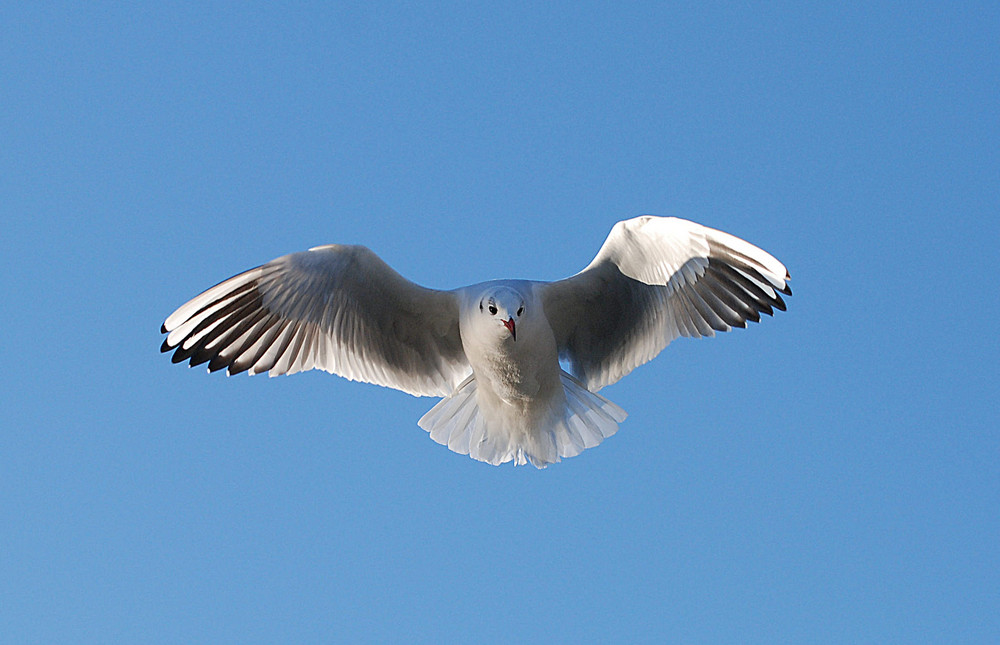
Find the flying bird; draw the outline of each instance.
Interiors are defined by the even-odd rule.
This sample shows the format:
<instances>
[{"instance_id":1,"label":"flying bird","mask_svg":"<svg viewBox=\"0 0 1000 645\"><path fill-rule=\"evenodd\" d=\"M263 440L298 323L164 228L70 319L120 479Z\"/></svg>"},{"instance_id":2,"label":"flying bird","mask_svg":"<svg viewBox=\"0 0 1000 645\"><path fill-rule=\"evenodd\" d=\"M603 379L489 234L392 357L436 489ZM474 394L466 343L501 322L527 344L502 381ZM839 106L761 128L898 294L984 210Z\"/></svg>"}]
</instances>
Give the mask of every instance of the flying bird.
<instances>
[{"instance_id":1,"label":"flying bird","mask_svg":"<svg viewBox=\"0 0 1000 645\"><path fill-rule=\"evenodd\" d=\"M494 280L446 291L424 288L405 279L365 246L327 245L284 256L219 283L178 308L164 321L162 352L173 352L173 363L208 364L209 371L278 375L319 369L354 380L390 387L418 396L444 397L417 422L435 441L456 452L494 465L511 462L542 467L576 455L615 433L626 411L597 392L650 360L676 338L712 336L787 307L780 294L791 295L786 267L770 254L732 235L679 218L643 216L616 223L594 260L578 274L560 281Z\"/></svg>"}]
</instances>

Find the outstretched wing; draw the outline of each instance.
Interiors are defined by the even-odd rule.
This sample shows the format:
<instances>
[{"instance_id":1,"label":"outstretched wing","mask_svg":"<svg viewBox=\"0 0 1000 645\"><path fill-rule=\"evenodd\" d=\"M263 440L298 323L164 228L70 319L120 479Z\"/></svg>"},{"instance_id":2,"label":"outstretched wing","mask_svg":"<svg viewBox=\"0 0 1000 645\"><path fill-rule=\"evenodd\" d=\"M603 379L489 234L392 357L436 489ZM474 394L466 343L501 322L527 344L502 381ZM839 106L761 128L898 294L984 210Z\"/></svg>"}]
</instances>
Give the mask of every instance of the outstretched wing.
<instances>
[{"instance_id":1,"label":"outstretched wing","mask_svg":"<svg viewBox=\"0 0 1000 645\"><path fill-rule=\"evenodd\" d=\"M582 272L570 278L541 286L545 312L554 331L561 357L570 361L575 374L592 392L615 382L639 365L649 361L677 336L713 336L715 331L728 331L733 327L746 327L747 321L759 322L761 313L772 315L773 309L786 310L780 294L791 295L786 267L770 254L734 236L682 219L645 216L617 223L594 260Z\"/></svg>"},{"instance_id":2,"label":"outstretched wing","mask_svg":"<svg viewBox=\"0 0 1000 645\"><path fill-rule=\"evenodd\" d=\"M251 373L288 374L318 368L350 379L391 387L419 396L446 396L471 372L463 350L458 325L460 305L454 293L423 288L403 278L366 247L330 245L284 256L226 280L184 304L166 319L161 331L168 334L160 351L173 351L173 363L189 360L192 367L207 362L210 371L226 368L229 375L247 370Z\"/></svg>"}]
</instances>

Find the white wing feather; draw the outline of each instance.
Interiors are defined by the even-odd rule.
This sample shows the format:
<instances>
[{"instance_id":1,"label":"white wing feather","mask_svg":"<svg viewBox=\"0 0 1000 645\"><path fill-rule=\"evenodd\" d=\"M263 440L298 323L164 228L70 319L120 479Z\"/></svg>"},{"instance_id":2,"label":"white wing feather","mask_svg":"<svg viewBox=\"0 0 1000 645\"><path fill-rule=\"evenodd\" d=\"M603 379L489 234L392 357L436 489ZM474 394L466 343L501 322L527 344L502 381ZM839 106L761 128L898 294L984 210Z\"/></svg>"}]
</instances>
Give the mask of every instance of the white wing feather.
<instances>
[{"instance_id":1,"label":"white wing feather","mask_svg":"<svg viewBox=\"0 0 1000 645\"><path fill-rule=\"evenodd\" d=\"M682 219L645 216L617 223L593 261L576 276L542 286L544 306L562 356L572 363L574 374L595 392L652 359L677 336L713 336L715 331L728 331L733 327L745 327L748 321L759 322L761 313L772 314L774 309L786 309L780 294L790 295L788 272L782 263L766 252L732 235Z\"/></svg>"},{"instance_id":2,"label":"white wing feather","mask_svg":"<svg viewBox=\"0 0 1000 645\"><path fill-rule=\"evenodd\" d=\"M246 371L274 375L321 369L350 379L387 386L416 395L447 396L470 372L458 331L459 303L455 293L426 289L404 279L366 247L330 245L284 256L224 281L181 306L165 320L162 331L168 334L161 351L174 351L173 362L189 360L192 366L204 363L213 371L224 368L231 374Z\"/></svg>"}]
</instances>

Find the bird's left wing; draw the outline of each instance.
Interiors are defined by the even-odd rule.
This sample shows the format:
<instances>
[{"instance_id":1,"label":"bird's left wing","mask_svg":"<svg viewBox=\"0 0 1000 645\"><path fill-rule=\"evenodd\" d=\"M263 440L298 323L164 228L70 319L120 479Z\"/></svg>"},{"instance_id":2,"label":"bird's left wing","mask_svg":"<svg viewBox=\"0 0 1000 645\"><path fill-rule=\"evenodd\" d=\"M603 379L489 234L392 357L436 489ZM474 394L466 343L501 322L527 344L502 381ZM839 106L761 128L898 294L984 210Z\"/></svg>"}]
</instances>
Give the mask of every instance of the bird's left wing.
<instances>
[{"instance_id":1,"label":"bird's left wing","mask_svg":"<svg viewBox=\"0 0 1000 645\"><path fill-rule=\"evenodd\" d=\"M581 273L564 280L541 285L544 310L554 332L561 357L570 361L574 373L592 392L615 382L639 365L649 361L677 336L709 336L760 320L760 314L786 309L780 294L791 295L785 265L766 252L732 235L678 218L644 216L617 223L594 260Z\"/></svg>"},{"instance_id":2,"label":"bird's left wing","mask_svg":"<svg viewBox=\"0 0 1000 645\"><path fill-rule=\"evenodd\" d=\"M287 255L226 280L184 304L165 320L161 332L168 334L160 351L172 351L175 364L189 359L192 366L207 362L210 371L226 368L229 374L247 371L251 373L288 374L317 368L351 379L395 388L419 396L447 396L470 372L458 330L459 302L454 292L425 289L403 278L370 250L362 246L330 245Z\"/></svg>"}]
</instances>

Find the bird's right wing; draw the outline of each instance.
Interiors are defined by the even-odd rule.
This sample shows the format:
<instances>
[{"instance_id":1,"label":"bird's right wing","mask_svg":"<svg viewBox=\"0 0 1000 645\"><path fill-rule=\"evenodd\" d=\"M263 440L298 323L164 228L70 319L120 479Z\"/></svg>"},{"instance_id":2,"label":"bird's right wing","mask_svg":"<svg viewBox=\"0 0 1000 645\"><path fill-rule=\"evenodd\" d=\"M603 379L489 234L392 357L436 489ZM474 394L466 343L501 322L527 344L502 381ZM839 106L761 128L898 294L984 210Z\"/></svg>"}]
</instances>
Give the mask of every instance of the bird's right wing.
<instances>
[{"instance_id":1,"label":"bird's right wing","mask_svg":"<svg viewBox=\"0 0 1000 645\"><path fill-rule=\"evenodd\" d=\"M453 292L425 289L403 278L370 250L361 246L330 245L287 255L226 280L184 304L166 319L161 331L168 334L160 351L173 351L173 363L190 359L191 366L207 362L211 371L226 368L230 374L248 370L252 374L268 371L272 376L317 368L351 379L390 387L421 396L447 396L470 372L458 329L459 301Z\"/></svg>"},{"instance_id":2,"label":"bird's right wing","mask_svg":"<svg viewBox=\"0 0 1000 645\"><path fill-rule=\"evenodd\" d=\"M760 320L760 314L786 309L780 293L791 295L786 267L770 254L732 235L682 219L645 216L617 223L594 260L582 272L570 278L541 286L544 310L553 329L561 357L570 361L575 375L593 392L616 381L638 366L650 360L678 336L709 336Z\"/></svg>"}]
</instances>

